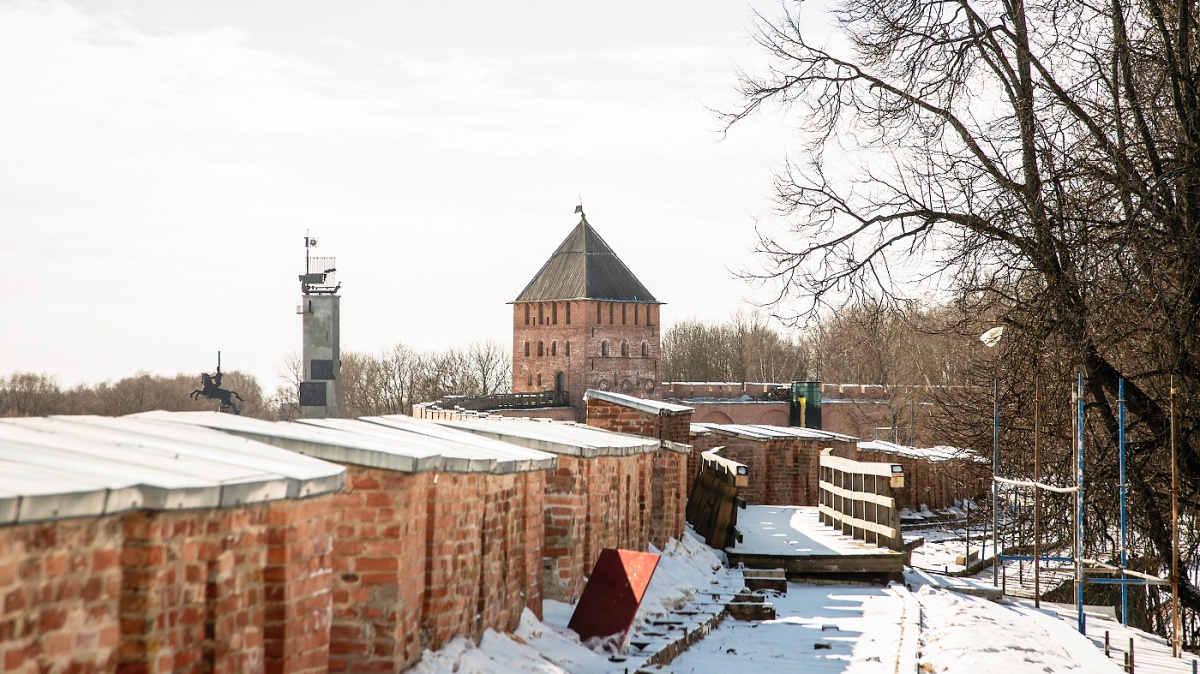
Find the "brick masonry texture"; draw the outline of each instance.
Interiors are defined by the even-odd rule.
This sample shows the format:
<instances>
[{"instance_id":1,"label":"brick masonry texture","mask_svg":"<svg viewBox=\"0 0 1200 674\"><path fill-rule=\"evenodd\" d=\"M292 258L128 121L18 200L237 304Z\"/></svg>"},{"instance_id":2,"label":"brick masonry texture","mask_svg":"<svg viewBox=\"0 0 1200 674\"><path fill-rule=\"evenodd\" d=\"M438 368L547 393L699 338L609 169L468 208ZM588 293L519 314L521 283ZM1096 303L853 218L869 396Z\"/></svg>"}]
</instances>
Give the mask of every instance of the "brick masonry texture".
<instances>
[{"instance_id":1,"label":"brick masonry texture","mask_svg":"<svg viewBox=\"0 0 1200 674\"><path fill-rule=\"evenodd\" d=\"M659 360L660 346L659 305L588 300L553 302L526 302L513 304L513 391L517 393L555 390L557 376L561 371L570 406L583 411L583 395L587 389L610 390L653 399L659 399Z\"/></svg>"},{"instance_id":2,"label":"brick masonry texture","mask_svg":"<svg viewBox=\"0 0 1200 674\"><path fill-rule=\"evenodd\" d=\"M11 526L0 530L0 671L17 673L64 672L95 673L116 670L120 630L121 570L119 557L121 532L119 519L109 518Z\"/></svg>"},{"instance_id":3,"label":"brick masonry texture","mask_svg":"<svg viewBox=\"0 0 1200 674\"><path fill-rule=\"evenodd\" d=\"M589 573L601 550L608 548L644 550L649 539L649 494L654 453L626 457L605 456L593 458L559 456L557 469L547 477L545 488L545 534L543 567L544 591L547 598L571 602L577 600L583 588L585 574Z\"/></svg>"},{"instance_id":4,"label":"brick masonry texture","mask_svg":"<svg viewBox=\"0 0 1200 674\"><path fill-rule=\"evenodd\" d=\"M688 455L661 448L653 455L649 491L649 541L661 549L670 538L678 538L683 532L688 483ZM607 430L659 439L684 445L688 444L691 412L655 414L609 401L590 397L586 402L586 424Z\"/></svg>"}]
</instances>

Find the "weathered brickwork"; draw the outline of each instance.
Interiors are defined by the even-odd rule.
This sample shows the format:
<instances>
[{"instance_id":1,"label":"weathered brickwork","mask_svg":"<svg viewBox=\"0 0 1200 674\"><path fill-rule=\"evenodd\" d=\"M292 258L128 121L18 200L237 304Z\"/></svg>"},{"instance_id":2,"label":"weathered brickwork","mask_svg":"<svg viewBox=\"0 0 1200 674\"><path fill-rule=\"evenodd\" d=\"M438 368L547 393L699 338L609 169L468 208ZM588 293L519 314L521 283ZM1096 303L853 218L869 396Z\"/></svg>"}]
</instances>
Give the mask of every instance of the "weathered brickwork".
<instances>
[{"instance_id":1,"label":"weathered brickwork","mask_svg":"<svg viewBox=\"0 0 1200 674\"><path fill-rule=\"evenodd\" d=\"M119 557L121 526L116 517L0 528L0 671L17 673L72 672L83 674L115 671L120 633L121 570Z\"/></svg>"},{"instance_id":2,"label":"weathered brickwork","mask_svg":"<svg viewBox=\"0 0 1200 674\"><path fill-rule=\"evenodd\" d=\"M652 462L648 509L649 513L649 541L661 549L669 539L680 537L685 523L684 511L688 490L688 455L665 447L654 454ZM653 438L683 445L688 444L691 411L653 413L607 400L589 397L586 402L586 424L607 430Z\"/></svg>"},{"instance_id":3,"label":"weathered brickwork","mask_svg":"<svg viewBox=\"0 0 1200 674\"><path fill-rule=\"evenodd\" d=\"M334 620L330 650L330 671L362 672L399 671L417 662L422 648L439 649L456 636L480 637L485 629L514 630L524 607L533 608L540 616L544 474L539 471L502 475L486 473L429 473L409 474L350 465L344 493L332 497L340 513L334 545Z\"/></svg>"},{"instance_id":4,"label":"weathered brickwork","mask_svg":"<svg viewBox=\"0 0 1200 674\"><path fill-rule=\"evenodd\" d=\"M588 389L611 390L658 400L660 342L659 305L647 303L572 300L553 302L519 302L513 304L513 391L517 393L557 390L561 373L561 388L567 392L569 404L579 410L583 410L583 395Z\"/></svg>"},{"instance_id":5,"label":"weathered brickwork","mask_svg":"<svg viewBox=\"0 0 1200 674\"><path fill-rule=\"evenodd\" d=\"M268 506L268 545L267 562L263 575L265 595L264 645L266 674L311 674L328 671L329 648L332 619L332 571L331 560L335 522L332 507L333 495L325 495L303 500L271 502Z\"/></svg>"},{"instance_id":6,"label":"weathered brickwork","mask_svg":"<svg viewBox=\"0 0 1200 674\"><path fill-rule=\"evenodd\" d=\"M427 514L428 491L432 483L432 474L410 474L348 465L344 492L333 496L336 522L332 559L333 575L333 624L331 628L329 670L335 672L398 671L418 661L421 649L420 626L426 572Z\"/></svg>"},{"instance_id":7,"label":"weathered brickwork","mask_svg":"<svg viewBox=\"0 0 1200 674\"><path fill-rule=\"evenodd\" d=\"M226 674L264 671L264 593L263 576L268 546L267 505L259 505L219 510L168 512L136 512L121 517L122 543L120 550L122 573L120 604L121 635L118 674L154 674L166 672L210 672Z\"/></svg>"},{"instance_id":8,"label":"weathered brickwork","mask_svg":"<svg viewBox=\"0 0 1200 674\"><path fill-rule=\"evenodd\" d=\"M688 454L668 449L661 449L653 455L653 464L650 489L651 501L651 512L649 538L651 543L662 550L670 539L677 539L682 535L686 519L685 515L687 494L687 466Z\"/></svg>"},{"instance_id":9,"label":"weathered brickwork","mask_svg":"<svg viewBox=\"0 0 1200 674\"><path fill-rule=\"evenodd\" d=\"M577 600L583 588L585 574L590 572L601 550L608 548L644 550L649 539L649 498L655 453L627 457L607 456L592 458L559 456L557 468L546 477L543 562L544 593L547 598L570 602Z\"/></svg>"},{"instance_id":10,"label":"weathered brickwork","mask_svg":"<svg viewBox=\"0 0 1200 674\"><path fill-rule=\"evenodd\" d=\"M790 406L789 402L754 402L687 400L686 404L695 408L693 420L698 423L783 425L789 425Z\"/></svg>"},{"instance_id":11,"label":"weathered brickwork","mask_svg":"<svg viewBox=\"0 0 1200 674\"><path fill-rule=\"evenodd\" d=\"M584 573L584 538L586 527L588 502L585 481L584 459L570 456L558 456L556 469L546 477L544 525L544 543L543 590L547 598L570 602L577 600L581 593Z\"/></svg>"}]
</instances>

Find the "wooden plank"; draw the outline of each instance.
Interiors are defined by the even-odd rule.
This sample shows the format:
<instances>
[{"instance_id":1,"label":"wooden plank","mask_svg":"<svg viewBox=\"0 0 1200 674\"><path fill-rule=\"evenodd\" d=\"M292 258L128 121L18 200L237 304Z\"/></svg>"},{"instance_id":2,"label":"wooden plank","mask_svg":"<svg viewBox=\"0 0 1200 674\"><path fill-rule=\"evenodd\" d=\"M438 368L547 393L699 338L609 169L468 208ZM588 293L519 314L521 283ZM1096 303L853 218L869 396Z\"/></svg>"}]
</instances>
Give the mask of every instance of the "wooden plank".
<instances>
[{"instance_id":1,"label":"wooden plank","mask_svg":"<svg viewBox=\"0 0 1200 674\"><path fill-rule=\"evenodd\" d=\"M820 465L851 474L876 475L889 477L903 471L894 471L892 467L900 467L900 464L893 464L870 462L861 462L830 455L823 452L820 458Z\"/></svg>"},{"instance_id":2,"label":"wooden plank","mask_svg":"<svg viewBox=\"0 0 1200 674\"><path fill-rule=\"evenodd\" d=\"M865 491L860 492L848 490L823 481L819 483L820 488L832 493L849 499L869 502L889 508L895 508L895 498Z\"/></svg>"},{"instance_id":3,"label":"wooden plank","mask_svg":"<svg viewBox=\"0 0 1200 674\"><path fill-rule=\"evenodd\" d=\"M827 514L836 521L850 526L856 529L862 529L882 535L890 539L896 537L898 529L841 513L827 506L821 505L818 507L823 514Z\"/></svg>"}]
</instances>

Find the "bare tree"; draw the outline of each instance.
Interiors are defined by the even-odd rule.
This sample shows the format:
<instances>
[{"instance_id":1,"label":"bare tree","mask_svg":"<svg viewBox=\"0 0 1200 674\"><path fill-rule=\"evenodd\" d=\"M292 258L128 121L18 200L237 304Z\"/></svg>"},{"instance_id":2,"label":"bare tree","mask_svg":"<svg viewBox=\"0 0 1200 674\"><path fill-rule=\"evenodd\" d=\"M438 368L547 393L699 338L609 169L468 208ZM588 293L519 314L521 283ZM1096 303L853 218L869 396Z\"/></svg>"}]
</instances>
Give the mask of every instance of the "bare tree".
<instances>
[{"instance_id":1,"label":"bare tree","mask_svg":"<svg viewBox=\"0 0 1200 674\"><path fill-rule=\"evenodd\" d=\"M1064 384L1076 367L1086 375L1092 448L1087 456L1110 456L1118 428L1114 394L1123 378L1130 419L1132 482L1149 559L1169 560L1173 542L1163 513L1169 490L1164 476L1169 440L1168 390L1173 376L1182 409L1181 461L1184 505L1195 515L1200 462L1195 435L1200 375L1200 151L1197 0L1110 0L1100 3L1054 0L841 0L831 11L848 48L825 48L808 39L801 9L786 9L778 21L761 20L758 40L774 61L765 76L742 75L743 106L724 116L730 126L769 103L793 110L808 136L802 154L776 176L781 213L794 223L790 230L762 236L763 280L777 282L779 308L790 306L801 321L849 298L875 297L895 305L931 289L952 289L975 326L1002 324L1010 327L998 354L972 353L979 384L997 377L1028 391L1032 372ZM1181 577L1184 605L1200 610L1200 590ZM1089 491L1089 510L1110 513L1112 503Z\"/></svg>"}]
</instances>

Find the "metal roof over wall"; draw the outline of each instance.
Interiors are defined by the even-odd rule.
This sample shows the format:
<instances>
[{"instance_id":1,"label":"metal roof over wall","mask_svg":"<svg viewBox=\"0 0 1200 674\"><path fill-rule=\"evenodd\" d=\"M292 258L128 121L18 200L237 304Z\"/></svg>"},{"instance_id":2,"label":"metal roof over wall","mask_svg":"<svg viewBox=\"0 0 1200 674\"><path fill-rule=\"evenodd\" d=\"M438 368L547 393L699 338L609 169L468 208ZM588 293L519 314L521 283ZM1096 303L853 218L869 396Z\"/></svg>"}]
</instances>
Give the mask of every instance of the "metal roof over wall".
<instances>
[{"instance_id":1,"label":"metal roof over wall","mask_svg":"<svg viewBox=\"0 0 1200 674\"><path fill-rule=\"evenodd\" d=\"M698 428L722 434L765 440L777 438L792 437L808 440L836 440L852 442L859 439L851 436L815 429L800 427L747 424L692 423L691 427L694 433Z\"/></svg>"},{"instance_id":2,"label":"metal roof over wall","mask_svg":"<svg viewBox=\"0 0 1200 674\"><path fill-rule=\"evenodd\" d=\"M616 392L588 389L584 395L584 400L597 399L632 408L650 414L658 415L659 414L674 415L695 412L693 407L666 402L641 398Z\"/></svg>"},{"instance_id":3,"label":"metal roof over wall","mask_svg":"<svg viewBox=\"0 0 1200 674\"><path fill-rule=\"evenodd\" d=\"M141 509L168 510L229 507L341 491L346 469L337 465L199 427L182 427L144 419L83 416L55 416L45 418L0 418L0 525L82 517L95 517Z\"/></svg>"},{"instance_id":4,"label":"metal roof over wall","mask_svg":"<svg viewBox=\"0 0 1200 674\"><path fill-rule=\"evenodd\" d=\"M653 452L663 446L659 439L624 434L572 423L554 423L547 420L537 420L514 418L493 417L487 419L465 420L441 420L434 422L449 427L468 431L492 438L555 454L591 458L602 456L628 456Z\"/></svg>"},{"instance_id":5,"label":"metal roof over wall","mask_svg":"<svg viewBox=\"0 0 1200 674\"><path fill-rule=\"evenodd\" d=\"M169 412L155 411L136 416L206 427L223 431L329 461L410 473L433 471L505 473L552 469L556 458L551 454L504 443L484 444L466 432L456 436L413 430L421 425L433 425L433 422L402 417L412 422L411 426L378 422L381 418L304 420L296 422L273 422L213 412Z\"/></svg>"},{"instance_id":6,"label":"metal roof over wall","mask_svg":"<svg viewBox=\"0 0 1200 674\"><path fill-rule=\"evenodd\" d=\"M583 299L649 303L659 303L583 217L577 226L560 245L514 302L546 301Z\"/></svg>"}]
</instances>

